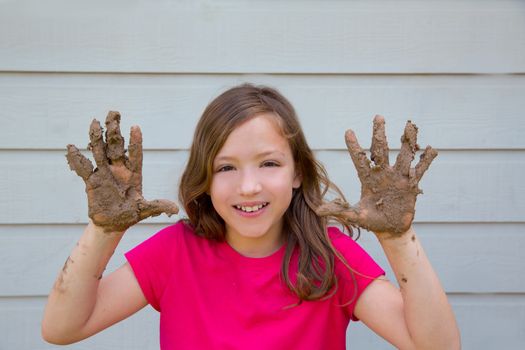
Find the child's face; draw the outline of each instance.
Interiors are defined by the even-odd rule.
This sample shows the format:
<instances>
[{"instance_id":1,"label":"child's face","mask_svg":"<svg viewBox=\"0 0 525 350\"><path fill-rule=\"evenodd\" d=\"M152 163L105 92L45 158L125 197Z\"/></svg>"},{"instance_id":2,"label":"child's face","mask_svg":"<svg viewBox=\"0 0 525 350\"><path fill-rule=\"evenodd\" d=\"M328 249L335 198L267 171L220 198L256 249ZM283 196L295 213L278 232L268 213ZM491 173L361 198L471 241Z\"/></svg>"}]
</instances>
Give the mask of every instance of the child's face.
<instances>
[{"instance_id":1,"label":"child's face","mask_svg":"<svg viewBox=\"0 0 525 350\"><path fill-rule=\"evenodd\" d=\"M245 122L232 131L215 158L213 164L213 175L209 193L215 209L226 223L226 239L234 249L248 256L265 256L275 251L282 242L282 218L291 201L293 188L300 187L301 181L295 172L294 161L288 141L284 138L271 114L262 114Z\"/></svg>"}]
</instances>

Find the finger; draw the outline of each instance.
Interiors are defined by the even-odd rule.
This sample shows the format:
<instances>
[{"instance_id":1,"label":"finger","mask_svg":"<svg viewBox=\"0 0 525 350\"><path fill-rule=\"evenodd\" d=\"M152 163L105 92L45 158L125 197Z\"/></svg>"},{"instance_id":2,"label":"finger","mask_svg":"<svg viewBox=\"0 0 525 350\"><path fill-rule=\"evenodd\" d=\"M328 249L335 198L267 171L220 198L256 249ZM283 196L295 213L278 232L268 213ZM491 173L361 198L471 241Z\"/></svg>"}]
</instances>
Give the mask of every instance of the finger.
<instances>
[{"instance_id":1,"label":"finger","mask_svg":"<svg viewBox=\"0 0 525 350\"><path fill-rule=\"evenodd\" d=\"M415 168L415 178L417 182L419 182L424 174L426 172L434 158L438 155L438 152L430 146L427 146L422 154L421 153L420 159L418 163Z\"/></svg>"},{"instance_id":2,"label":"finger","mask_svg":"<svg viewBox=\"0 0 525 350\"><path fill-rule=\"evenodd\" d=\"M341 219L346 223L352 225L356 226L360 226L360 212L359 208L351 206L346 202L338 198L331 201L323 204L316 209L315 211L318 216L329 216Z\"/></svg>"},{"instance_id":3,"label":"finger","mask_svg":"<svg viewBox=\"0 0 525 350\"><path fill-rule=\"evenodd\" d=\"M403 136L401 138L401 147L400 152L397 157L395 165L395 170L401 172L405 176L409 176L411 162L413 161L416 151L420 148L417 144L417 126L410 121L407 121L404 132Z\"/></svg>"},{"instance_id":4,"label":"finger","mask_svg":"<svg viewBox=\"0 0 525 350\"><path fill-rule=\"evenodd\" d=\"M132 183L134 183L137 190L142 195L142 167L143 159L142 138L142 134L139 126L132 126L130 133L130 140L128 148L129 156L129 168L132 173Z\"/></svg>"},{"instance_id":5,"label":"finger","mask_svg":"<svg viewBox=\"0 0 525 350\"><path fill-rule=\"evenodd\" d=\"M386 137L385 132L385 122L384 117L380 115L376 115L373 122L373 132L371 148L371 159L374 163L382 168L389 167L389 151Z\"/></svg>"},{"instance_id":6,"label":"finger","mask_svg":"<svg viewBox=\"0 0 525 350\"><path fill-rule=\"evenodd\" d=\"M370 161L367 157L365 152L360 146L358 142L354 132L351 130L347 130L345 134L345 138L346 144L352 160L357 171L359 179L362 181L370 175Z\"/></svg>"},{"instance_id":7,"label":"finger","mask_svg":"<svg viewBox=\"0 0 525 350\"><path fill-rule=\"evenodd\" d=\"M90 160L83 156L80 152L75 146L70 144L71 145L67 145L67 152L66 156L70 169L76 172L78 176L80 176L85 182L92 173L94 168Z\"/></svg>"},{"instance_id":8,"label":"finger","mask_svg":"<svg viewBox=\"0 0 525 350\"><path fill-rule=\"evenodd\" d=\"M88 147L92 152L96 163L98 168L107 168L108 164L108 160L106 156L106 146L103 140L102 135L102 129L98 120L94 119L93 120L90 126L90 143Z\"/></svg>"},{"instance_id":9,"label":"finger","mask_svg":"<svg viewBox=\"0 0 525 350\"><path fill-rule=\"evenodd\" d=\"M178 213L179 209L177 205L173 202L166 200L160 199L162 200L158 200L148 201L144 200L139 203L140 214L140 220L150 217L157 216L163 213L169 216L173 215Z\"/></svg>"},{"instance_id":10,"label":"finger","mask_svg":"<svg viewBox=\"0 0 525 350\"><path fill-rule=\"evenodd\" d=\"M142 135L141 130L139 126L132 126L130 133L130 140L128 148L129 156L129 160L130 170L135 174L141 175L142 173L143 152L142 143Z\"/></svg>"},{"instance_id":11,"label":"finger","mask_svg":"<svg viewBox=\"0 0 525 350\"><path fill-rule=\"evenodd\" d=\"M110 111L107 116L105 121L106 127L107 158L110 159L113 164L119 161L125 161L125 156L124 139L121 134L120 127L120 113L115 111Z\"/></svg>"}]
</instances>

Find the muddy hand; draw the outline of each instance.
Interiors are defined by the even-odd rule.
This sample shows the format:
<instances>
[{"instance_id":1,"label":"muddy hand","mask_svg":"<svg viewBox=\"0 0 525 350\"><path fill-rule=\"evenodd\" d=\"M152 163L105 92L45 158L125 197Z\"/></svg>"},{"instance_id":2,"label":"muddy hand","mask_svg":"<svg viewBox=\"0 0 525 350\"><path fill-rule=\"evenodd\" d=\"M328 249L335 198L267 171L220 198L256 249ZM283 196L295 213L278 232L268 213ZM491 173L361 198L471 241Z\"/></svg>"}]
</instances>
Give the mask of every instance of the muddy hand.
<instances>
[{"instance_id":1,"label":"muddy hand","mask_svg":"<svg viewBox=\"0 0 525 350\"><path fill-rule=\"evenodd\" d=\"M393 167L389 163L389 150L385 134L385 122L382 116L377 115L374 119L374 123L371 150L371 159L367 158L366 154L360 146L353 131L349 129L345 135L347 147L361 182L361 199L354 207L339 199L324 204L317 209L318 215L343 218L348 224L361 227L380 235L399 236L409 229L414 218L416 198L421 191L417 185L433 160L437 155L437 151L428 146L420 156L420 160L415 168L411 168L411 164L419 147L417 143L417 127L408 120L401 140L402 144L400 152Z\"/></svg>"},{"instance_id":2,"label":"muddy hand","mask_svg":"<svg viewBox=\"0 0 525 350\"><path fill-rule=\"evenodd\" d=\"M106 133L104 142L102 128L96 118L92 122L90 128L90 143L88 147L92 152L97 166L95 169L90 160L83 156L74 145L68 145L66 155L70 168L78 174L85 181L88 200L88 215L95 224L104 228L105 232L123 231L145 218L165 213L169 216L178 212L178 208L176 204L167 200L146 201L142 195L142 136L140 128L136 125L131 128L128 156L124 147L124 140L120 131L120 113L111 111L106 117Z\"/></svg>"}]
</instances>

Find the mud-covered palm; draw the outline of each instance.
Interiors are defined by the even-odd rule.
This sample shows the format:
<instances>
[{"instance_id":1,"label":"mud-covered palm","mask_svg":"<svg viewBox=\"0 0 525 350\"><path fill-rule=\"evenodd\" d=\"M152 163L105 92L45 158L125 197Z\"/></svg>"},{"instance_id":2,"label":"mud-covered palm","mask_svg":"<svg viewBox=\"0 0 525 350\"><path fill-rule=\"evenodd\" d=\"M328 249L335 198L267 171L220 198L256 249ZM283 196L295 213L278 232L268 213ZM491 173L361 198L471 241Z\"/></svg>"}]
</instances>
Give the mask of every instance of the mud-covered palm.
<instances>
[{"instance_id":1,"label":"mud-covered palm","mask_svg":"<svg viewBox=\"0 0 525 350\"><path fill-rule=\"evenodd\" d=\"M421 155L420 160L415 167L411 169L411 164L419 147L417 143L417 127L408 120L401 141L401 149L393 166L389 165L389 150L385 134L384 120L382 116L377 115L374 119L374 123L371 150L371 160L367 158L366 154L360 146L353 131L349 129L345 135L347 147L361 182L361 199L354 207L339 199L324 204L317 209L317 213L322 216L334 216L344 219L348 224L361 227L377 234L399 236L409 229L414 218L416 198L421 191L417 185L433 160L437 155L437 151L428 146Z\"/></svg>"},{"instance_id":2,"label":"mud-covered palm","mask_svg":"<svg viewBox=\"0 0 525 350\"><path fill-rule=\"evenodd\" d=\"M169 216L178 212L177 204L167 200L160 200L146 201L142 195L142 162L143 158L141 129L137 126L132 126L128 149L129 159L124 148L124 140L120 131L120 113L111 111L106 117L106 136L104 142L102 128L96 118L92 121L89 132L90 142L88 147L92 152L97 166L95 169L90 160L83 156L74 145L68 145L66 155L70 168L78 174L85 181L88 200L88 215L95 224L103 228L105 232L121 232L145 218L165 213Z\"/></svg>"}]
</instances>

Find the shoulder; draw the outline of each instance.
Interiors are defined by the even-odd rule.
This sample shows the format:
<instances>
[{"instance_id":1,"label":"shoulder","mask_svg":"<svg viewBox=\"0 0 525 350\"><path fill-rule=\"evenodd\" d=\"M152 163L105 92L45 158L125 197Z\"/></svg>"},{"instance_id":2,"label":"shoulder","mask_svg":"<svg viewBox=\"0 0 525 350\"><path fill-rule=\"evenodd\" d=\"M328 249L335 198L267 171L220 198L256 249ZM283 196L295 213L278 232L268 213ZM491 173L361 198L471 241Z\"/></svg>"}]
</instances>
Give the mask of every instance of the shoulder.
<instances>
[{"instance_id":1,"label":"shoulder","mask_svg":"<svg viewBox=\"0 0 525 350\"><path fill-rule=\"evenodd\" d=\"M183 239L183 240L190 239L196 236L193 231L189 224L187 224L184 220L180 220L175 223L169 226L163 228L157 232L152 236L144 241L144 243L151 241L152 243L161 244L169 242L174 242Z\"/></svg>"},{"instance_id":2,"label":"shoulder","mask_svg":"<svg viewBox=\"0 0 525 350\"><path fill-rule=\"evenodd\" d=\"M183 252L185 245L185 236L189 237L192 233L188 226L181 220L176 223L162 229L126 253L125 256L137 280L146 299L156 310L160 310L160 302L165 289L169 282L173 273L173 267L177 266L176 261L182 250Z\"/></svg>"},{"instance_id":3,"label":"shoulder","mask_svg":"<svg viewBox=\"0 0 525 350\"><path fill-rule=\"evenodd\" d=\"M362 249L358 243L351 237L343 232L337 227L333 226L329 226L327 229L328 236L335 249L342 254L344 254L356 250Z\"/></svg>"},{"instance_id":4,"label":"shoulder","mask_svg":"<svg viewBox=\"0 0 525 350\"><path fill-rule=\"evenodd\" d=\"M189 225L182 220L180 220L172 225L163 228L126 253L127 258L132 258L135 256L141 256L161 254L165 256L177 249L196 236Z\"/></svg>"},{"instance_id":5,"label":"shoulder","mask_svg":"<svg viewBox=\"0 0 525 350\"><path fill-rule=\"evenodd\" d=\"M368 253L355 241L336 227L328 227L328 233L329 237L335 249L340 255L335 258L335 272L340 284L340 300L343 304L347 305L345 309L353 320L358 320L352 313L357 301L364 290L375 280L379 277L385 274L384 270L380 267Z\"/></svg>"},{"instance_id":6,"label":"shoulder","mask_svg":"<svg viewBox=\"0 0 525 350\"><path fill-rule=\"evenodd\" d=\"M332 244L337 252L340 254L350 268L355 271L362 274L378 276L379 275L384 274L384 272L381 268L367 252L354 240L348 235L344 233L337 227L328 227L327 232ZM336 258L336 266L338 266L344 270L347 270L346 266L340 259Z\"/></svg>"}]
</instances>

